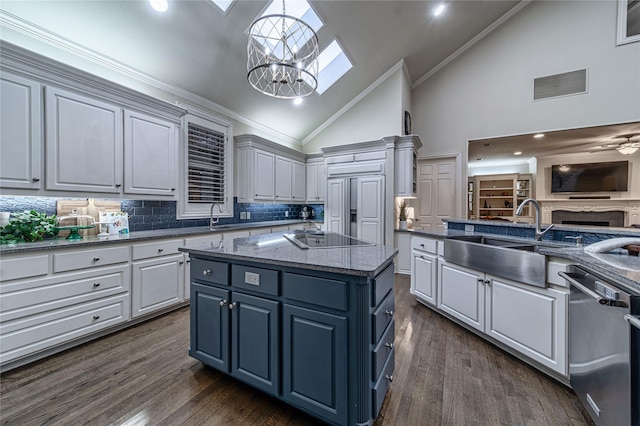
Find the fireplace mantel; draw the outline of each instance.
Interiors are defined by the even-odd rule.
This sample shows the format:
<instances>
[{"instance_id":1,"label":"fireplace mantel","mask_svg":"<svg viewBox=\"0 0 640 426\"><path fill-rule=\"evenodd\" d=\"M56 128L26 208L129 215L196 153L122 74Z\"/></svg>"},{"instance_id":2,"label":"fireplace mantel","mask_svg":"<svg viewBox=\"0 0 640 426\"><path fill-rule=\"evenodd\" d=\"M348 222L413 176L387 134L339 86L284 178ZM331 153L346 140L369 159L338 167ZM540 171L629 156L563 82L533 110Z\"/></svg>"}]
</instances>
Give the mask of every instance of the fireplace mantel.
<instances>
[{"instance_id":1,"label":"fireplace mantel","mask_svg":"<svg viewBox=\"0 0 640 426\"><path fill-rule=\"evenodd\" d=\"M623 211L625 214L625 221L624 226L627 227L631 225L640 224L640 199L565 199L561 200L555 199L550 200L538 200L542 208L542 223L552 223L552 212L556 210L579 212L594 212Z\"/></svg>"}]
</instances>

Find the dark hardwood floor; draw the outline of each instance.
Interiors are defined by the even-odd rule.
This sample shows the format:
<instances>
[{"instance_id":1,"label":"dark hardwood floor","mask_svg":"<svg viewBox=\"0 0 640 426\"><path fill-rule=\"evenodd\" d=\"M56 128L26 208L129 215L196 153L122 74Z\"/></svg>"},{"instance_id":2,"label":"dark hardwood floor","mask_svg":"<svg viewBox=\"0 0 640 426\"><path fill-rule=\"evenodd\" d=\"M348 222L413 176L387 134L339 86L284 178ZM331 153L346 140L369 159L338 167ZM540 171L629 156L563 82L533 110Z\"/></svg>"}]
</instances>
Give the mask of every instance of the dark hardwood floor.
<instances>
[{"instance_id":1,"label":"dark hardwood floor","mask_svg":"<svg viewBox=\"0 0 640 426\"><path fill-rule=\"evenodd\" d=\"M161 317L4 374L0 378L0 417L2 425L222 425L315 425L321 423L306 414L208 367L188 356L189 332L189 310L184 308ZM576 397L571 390L418 303L409 293L409 277L396 276L396 365L393 383L375 425L587 425L592 424L583 412Z\"/></svg>"}]
</instances>

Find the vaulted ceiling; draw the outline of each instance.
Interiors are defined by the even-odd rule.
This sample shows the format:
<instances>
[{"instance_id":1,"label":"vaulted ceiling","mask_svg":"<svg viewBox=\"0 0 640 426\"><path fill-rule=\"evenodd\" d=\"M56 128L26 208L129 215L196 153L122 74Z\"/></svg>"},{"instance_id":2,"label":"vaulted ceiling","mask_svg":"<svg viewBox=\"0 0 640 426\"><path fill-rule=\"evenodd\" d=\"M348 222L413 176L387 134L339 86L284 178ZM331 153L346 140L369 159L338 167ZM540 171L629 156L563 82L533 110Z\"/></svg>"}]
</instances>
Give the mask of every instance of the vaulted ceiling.
<instances>
[{"instance_id":1,"label":"vaulted ceiling","mask_svg":"<svg viewBox=\"0 0 640 426\"><path fill-rule=\"evenodd\" d=\"M180 1L169 0L169 10L164 13L155 12L146 1L101 1L22 0L0 2L5 29L0 33L5 39L7 27L17 34L35 28L31 33L50 43L69 49L71 45L85 50L84 55L102 57L164 83L188 91L225 108L248 122L255 122L286 138L301 141L403 59L412 83L418 81L470 41L487 31L521 2L502 0L445 1L446 10L436 18L431 11L441 2L429 1L345 1L309 1L324 23L318 34L321 50L336 38L354 66L346 75L321 95L315 94L304 99L303 105L296 106L290 101L268 97L257 92L246 82L246 60L247 30L252 22L267 6L267 1L236 0L226 15L207 0Z\"/></svg>"}]
</instances>

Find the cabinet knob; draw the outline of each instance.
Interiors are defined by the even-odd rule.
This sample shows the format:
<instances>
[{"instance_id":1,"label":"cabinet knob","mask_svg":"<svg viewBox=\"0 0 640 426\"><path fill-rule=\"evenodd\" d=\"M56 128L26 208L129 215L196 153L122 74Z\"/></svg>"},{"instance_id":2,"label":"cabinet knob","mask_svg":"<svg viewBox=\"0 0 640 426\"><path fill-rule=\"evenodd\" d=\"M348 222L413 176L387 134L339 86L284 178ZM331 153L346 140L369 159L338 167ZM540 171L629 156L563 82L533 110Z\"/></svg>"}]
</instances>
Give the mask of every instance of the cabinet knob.
<instances>
[{"instance_id":1,"label":"cabinet knob","mask_svg":"<svg viewBox=\"0 0 640 426\"><path fill-rule=\"evenodd\" d=\"M159 248L158 251L160 253L164 252L163 251L163 248Z\"/></svg>"},{"instance_id":2,"label":"cabinet knob","mask_svg":"<svg viewBox=\"0 0 640 426\"><path fill-rule=\"evenodd\" d=\"M237 306L236 302L232 302L234 303L229 304L229 309L232 310L236 308Z\"/></svg>"},{"instance_id":3,"label":"cabinet knob","mask_svg":"<svg viewBox=\"0 0 640 426\"><path fill-rule=\"evenodd\" d=\"M100 283L98 282L94 283L93 282L93 287L96 288L100 286Z\"/></svg>"},{"instance_id":4,"label":"cabinet knob","mask_svg":"<svg viewBox=\"0 0 640 426\"><path fill-rule=\"evenodd\" d=\"M484 284L484 279L482 278L477 278L477 282L483 284Z\"/></svg>"},{"instance_id":5,"label":"cabinet knob","mask_svg":"<svg viewBox=\"0 0 640 426\"><path fill-rule=\"evenodd\" d=\"M180 266L181 265L184 264L184 261L180 260L182 261L179 261Z\"/></svg>"},{"instance_id":6,"label":"cabinet knob","mask_svg":"<svg viewBox=\"0 0 640 426\"><path fill-rule=\"evenodd\" d=\"M385 377L389 382L393 382L393 375L385 375Z\"/></svg>"},{"instance_id":7,"label":"cabinet knob","mask_svg":"<svg viewBox=\"0 0 640 426\"><path fill-rule=\"evenodd\" d=\"M224 307L227 303L227 300L224 300L224 299L219 302L220 307Z\"/></svg>"},{"instance_id":8,"label":"cabinet knob","mask_svg":"<svg viewBox=\"0 0 640 426\"><path fill-rule=\"evenodd\" d=\"M394 315L394 311L392 310L385 310L385 314L389 316L390 317L392 317Z\"/></svg>"},{"instance_id":9,"label":"cabinet knob","mask_svg":"<svg viewBox=\"0 0 640 426\"><path fill-rule=\"evenodd\" d=\"M424 248L426 246L423 244L424 243L420 244L420 247Z\"/></svg>"},{"instance_id":10,"label":"cabinet knob","mask_svg":"<svg viewBox=\"0 0 640 426\"><path fill-rule=\"evenodd\" d=\"M386 341L385 345L387 348L392 349L393 347L393 343L387 342Z\"/></svg>"},{"instance_id":11,"label":"cabinet knob","mask_svg":"<svg viewBox=\"0 0 640 426\"><path fill-rule=\"evenodd\" d=\"M203 273L204 276L210 276L212 275L212 271L208 269L209 270L204 270Z\"/></svg>"},{"instance_id":12,"label":"cabinet knob","mask_svg":"<svg viewBox=\"0 0 640 426\"><path fill-rule=\"evenodd\" d=\"M175 191L176 188L171 188L171 191Z\"/></svg>"},{"instance_id":13,"label":"cabinet knob","mask_svg":"<svg viewBox=\"0 0 640 426\"><path fill-rule=\"evenodd\" d=\"M190 259L187 259L186 262L189 263L191 262Z\"/></svg>"},{"instance_id":14,"label":"cabinet knob","mask_svg":"<svg viewBox=\"0 0 640 426\"><path fill-rule=\"evenodd\" d=\"M96 262L100 260L100 258L98 257L93 257L93 261Z\"/></svg>"},{"instance_id":15,"label":"cabinet knob","mask_svg":"<svg viewBox=\"0 0 640 426\"><path fill-rule=\"evenodd\" d=\"M93 318L95 320L97 320L101 317L98 315L94 315Z\"/></svg>"},{"instance_id":16,"label":"cabinet knob","mask_svg":"<svg viewBox=\"0 0 640 426\"><path fill-rule=\"evenodd\" d=\"M119 184L115 184L116 189L117 188L119 188L123 185Z\"/></svg>"},{"instance_id":17,"label":"cabinet knob","mask_svg":"<svg viewBox=\"0 0 640 426\"><path fill-rule=\"evenodd\" d=\"M40 180L40 178L34 177L32 178L32 182L39 182Z\"/></svg>"}]
</instances>

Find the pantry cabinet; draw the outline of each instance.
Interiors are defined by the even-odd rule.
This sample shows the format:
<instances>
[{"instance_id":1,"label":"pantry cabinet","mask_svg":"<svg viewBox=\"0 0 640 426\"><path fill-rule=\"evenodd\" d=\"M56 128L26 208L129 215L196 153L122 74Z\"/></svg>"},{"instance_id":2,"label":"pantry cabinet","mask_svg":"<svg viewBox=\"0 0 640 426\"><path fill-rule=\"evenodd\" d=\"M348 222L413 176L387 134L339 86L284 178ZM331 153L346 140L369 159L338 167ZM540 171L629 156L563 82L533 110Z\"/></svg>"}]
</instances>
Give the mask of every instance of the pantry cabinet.
<instances>
[{"instance_id":1,"label":"pantry cabinet","mask_svg":"<svg viewBox=\"0 0 640 426\"><path fill-rule=\"evenodd\" d=\"M41 188L42 178L41 158L42 138L42 103L41 86L38 82L5 72L0 75L0 124L0 187L5 188L28 189L32 190Z\"/></svg>"}]
</instances>

